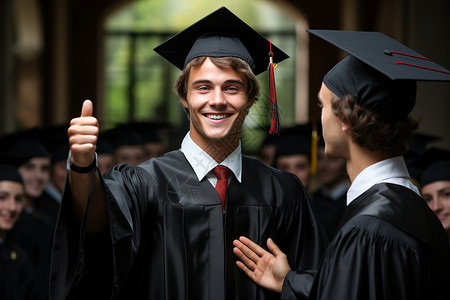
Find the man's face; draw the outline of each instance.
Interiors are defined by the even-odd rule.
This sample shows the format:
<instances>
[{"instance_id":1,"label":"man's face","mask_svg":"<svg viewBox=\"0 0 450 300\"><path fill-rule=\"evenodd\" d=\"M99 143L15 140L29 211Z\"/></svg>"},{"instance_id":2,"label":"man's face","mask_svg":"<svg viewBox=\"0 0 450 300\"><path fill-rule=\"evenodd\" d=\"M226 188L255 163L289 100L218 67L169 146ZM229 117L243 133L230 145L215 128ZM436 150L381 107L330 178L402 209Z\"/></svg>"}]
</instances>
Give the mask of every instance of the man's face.
<instances>
[{"instance_id":1,"label":"man's face","mask_svg":"<svg viewBox=\"0 0 450 300\"><path fill-rule=\"evenodd\" d=\"M333 186L341 182L347 178L347 175L345 167L345 160L341 158L332 157L326 156L324 147L319 147L317 150L317 175L321 183L322 184L328 186L328 185Z\"/></svg>"},{"instance_id":2,"label":"man's face","mask_svg":"<svg viewBox=\"0 0 450 300\"><path fill-rule=\"evenodd\" d=\"M242 127L247 111L254 104L249 101L247 95L247 80L244 75L236 72L230 67L224 68L217 68L208 57L201 66L191 69L187 84L187 99L181 99L184 107L188 108L190 117L190 136L195 143L205 150L211 142L219 141L229 143L230 147L235 147L238 143Z\"/></svg>"},{"instance_id":3,"label":"man's face","mask_svg":"<svg viewBox=\"0 0 450 300\"><path fill-rule=\"evenodd\" d=\"M41 196L49 180L50 176L50 159L47 157L37 157L29 160L18 168L18 170L24 182L25 191L28 197L37 198Z\"/></svg>"},{"instance_id":4,"label":"man's face","mask_svg":"<svg viewBox=\"0 0 450 300\"><path fill-rule=\"evenodd\" d=\"M98 154L98 166L99 170L102 175L111 168L115 165L114 155L107 153L101 153L103 154Z\"/></svg>"},{"instance_id":5,"label":"man's face","mask_svg":"<svg viewBox=\"0 0 450 300\"><path fill-rule=\"evenodd\" d=\"M321 114L321 118L323 131L323 135L325 143L325 154L332 157L346 157L346 150L345 139L344 135L342 131L342 125L340 121L337 117L332 110L332 104L333 94L323 82L318 96L320 105L322 109Z\"/></svg>"},{"instance_id":6,"label":"man's face","mask_svg":"<svg viewBox=\"0 0 450 300\"><path fill-rule=\"evenodd\" d=\"M17 220L22 210L24 202L24 190L22 184L14 181L8 181L0 181L0 236L5 233L3 232L11 230L14 224Z\"/></svg>"},{"instance_id":7,"label":"man's face","mask_svg":"<svg viewBox=\"0 0 450 300\"><path fill-rule=\"evenodd\" d=\"M123 164L121 163L132 165L138 165L144 161L145 159L145 153L143 147L140 145L125 145L118 147L115 151L114 158L117 164Z\"/></svg>"},{"instance_id":8,"label":"man's face","mask_svg":"<svg viewBox=\"0 0 450 300\"><path fill-rule=\"evenodd\" d=\"M450 181L437 181L423 186L421 192L422 196L429 206L439 218L443 226L447 231L450 235Z\"/></svg>"},{"instance_id":9,"label":"man's face","mask_svg":"<svg viewBox=\"0 0 450 300\"><path fill-rule=\"evenodd\" d=\"M53 164L51 168L52 168L51 175L51 181L56 188L61 192L65 189L64 188L66 180L67 175L66 162L65 160L61 160L63 161L58 161Z\"/></svg>"},{"instance_id":10,"label":"man's face","mask_svg":"<svg viewBox=\"0 0 450 300\"><path fill-rule=\"evenodd\" d=\"M296 154L292 155L281 156L276 159L276 167L277 169L291 173L297 176L301 181L306 188L309 184L310 166L308 155Z\"/></svg>"}]
</instances>

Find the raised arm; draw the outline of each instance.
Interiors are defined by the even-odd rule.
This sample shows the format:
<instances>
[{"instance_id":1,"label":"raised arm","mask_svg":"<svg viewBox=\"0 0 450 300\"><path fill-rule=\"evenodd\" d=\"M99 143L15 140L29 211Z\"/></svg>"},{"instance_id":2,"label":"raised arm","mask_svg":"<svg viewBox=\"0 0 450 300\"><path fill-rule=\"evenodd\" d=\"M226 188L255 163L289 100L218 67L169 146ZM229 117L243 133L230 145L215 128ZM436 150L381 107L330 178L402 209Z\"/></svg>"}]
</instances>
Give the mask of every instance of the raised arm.
<instances>
[{"instance_id":1,"label":"raised arm","mask_svg":"<svg viewBox=\"0 0 450 300\"><path fill-rule=\"evenodd\" d=\"M80 117L72 119L68 131L69 142L71 151L70 163L75 166L70 168L69 177L69 181L72 198L74 216L77 221L81 222L86 210L90 186L94 175L95 174L90 205L88 211L86 229L89 233L96 233L104 230L107 226L108 215L104 190L100 183L98 172L94 172L95 168L85 174L75 167L84 168L89 166L94 162L96 145L99 131L97 118L93 117L93 103L89 100L85 100L83 104Z\"/></svg>"},{"instance_id":2,"label":"raised arm","mask_svg":"<svg viewBox=\"0 0 450 300\"><path fill-rule=\"evenodd\" d=\"M235 254L241 261L236 262L237 266L244 271L244 273L259 285L269 290L281 293L285 276L291 270L287 260L286 256L270 238L267 241L268 249L272 252L268 252L258 245L245 237L240 237L239 240L235 240L232 244L236 247L233 250Z\"/></svg>"}]
</instances>

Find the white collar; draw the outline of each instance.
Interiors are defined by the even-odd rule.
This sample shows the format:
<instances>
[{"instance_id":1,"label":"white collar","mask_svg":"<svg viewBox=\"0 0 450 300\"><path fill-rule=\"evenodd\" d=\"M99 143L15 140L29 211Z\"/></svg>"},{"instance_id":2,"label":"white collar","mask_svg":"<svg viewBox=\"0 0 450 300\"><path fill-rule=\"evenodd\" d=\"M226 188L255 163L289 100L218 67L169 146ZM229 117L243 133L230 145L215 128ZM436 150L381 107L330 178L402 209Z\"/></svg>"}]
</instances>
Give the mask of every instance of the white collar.
<instances>
[{"instance_id":1,"label":"white collar","mask_svg":"<svg viewBox=\"0 0 450 300\"><path fill-rule=\"evenodd\" d=\"M410 176L403 158L401 155L378 162L368 167L358 174L354 181L352 183L347 193L347 205L374 185L382 182L399 184L408 188L420 195L418 188L414 186L410 180Z\"/></svg>"},{"instance_id":2,"label":"white collar","mask_svg":"<svg viewBox=\"0 0 450 300\"><path fill-rule=\"evenodd\" d=\"M190 132L188 132L184 138L181 145L181 150L192 167L200 182L215 166L220 165L210 156L193 141L190 136ZM241 145L240 141L238 147L223 161L219 164L226 166L231 170L238 181L241 182L242 168Z\"/></svg>"}]
</instances>

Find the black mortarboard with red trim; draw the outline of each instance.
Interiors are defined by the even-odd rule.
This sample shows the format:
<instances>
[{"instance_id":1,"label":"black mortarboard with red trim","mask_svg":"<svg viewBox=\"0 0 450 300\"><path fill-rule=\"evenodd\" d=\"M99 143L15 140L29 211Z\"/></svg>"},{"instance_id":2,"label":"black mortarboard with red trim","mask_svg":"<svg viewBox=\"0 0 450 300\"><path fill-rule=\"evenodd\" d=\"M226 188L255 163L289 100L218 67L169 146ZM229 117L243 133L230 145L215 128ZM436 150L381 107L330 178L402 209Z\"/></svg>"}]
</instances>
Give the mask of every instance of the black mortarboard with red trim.
<instances>
[{"instance_id":1,"label":"black mortarboard with red trim","mask_svg":"<svg viewBox=\"0 0 450 300\"><path fill-rule=\"evenodd\" d=\"M350 55L334 66L324 77L324 84L341 99L350 94L355 98L358 105L372 112L381 119L390 122L402 120L407 117L415 105L416 91L416 81L450 81L450 71L395 40L379 32L327 30L307 30L312 34L328 42L345 51Z\"/></svg>"}]
</instances>

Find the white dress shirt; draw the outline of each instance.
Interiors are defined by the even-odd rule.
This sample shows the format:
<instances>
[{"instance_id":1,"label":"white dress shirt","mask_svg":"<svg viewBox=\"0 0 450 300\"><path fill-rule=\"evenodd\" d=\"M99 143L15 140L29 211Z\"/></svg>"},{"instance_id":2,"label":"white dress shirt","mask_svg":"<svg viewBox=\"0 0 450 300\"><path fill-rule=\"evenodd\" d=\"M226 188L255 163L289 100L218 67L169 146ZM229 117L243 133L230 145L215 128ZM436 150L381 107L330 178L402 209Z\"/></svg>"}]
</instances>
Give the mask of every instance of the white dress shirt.
<instances>
[{"instance_id":1,"label":"white dress shirt","mask_svg":"<svg viewBox=\"0 0 450 300\"><path fill-rule=\"evenodd\" d=\"M217 183L217 179L212 172L212 169L218 165L219 165L216 161L197 145L190 137L190 132L188 132L184 138L181 145L181 150L192 167L199 181L201 181L205 176L214 187ZM242 167L241 146L240 141L238 147L223 161L219 164L227 167L231 170L238 181L241 182Z\"/></svg>"},{"instance_id":2,"label":"white dress shirt","mask_svg":"<svg viewBox=\"0 0 450 300\"><path fill-rule=\"evenodd\" d=\"M363 170L355 179L351 185L347 193L347 206L355 199L376 184L381 183L391 183L403 186L409 188L420 196L420 193L416 186L414 186L410 180L410 176L403 158L402 156L391 158L381 161L370 166Z\"/></svg>"}]
</instances>

